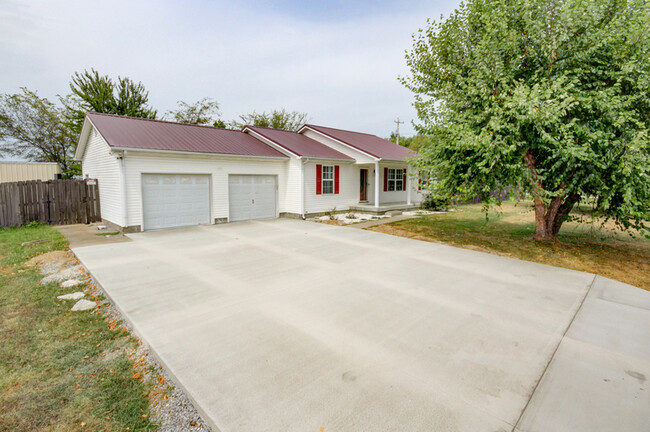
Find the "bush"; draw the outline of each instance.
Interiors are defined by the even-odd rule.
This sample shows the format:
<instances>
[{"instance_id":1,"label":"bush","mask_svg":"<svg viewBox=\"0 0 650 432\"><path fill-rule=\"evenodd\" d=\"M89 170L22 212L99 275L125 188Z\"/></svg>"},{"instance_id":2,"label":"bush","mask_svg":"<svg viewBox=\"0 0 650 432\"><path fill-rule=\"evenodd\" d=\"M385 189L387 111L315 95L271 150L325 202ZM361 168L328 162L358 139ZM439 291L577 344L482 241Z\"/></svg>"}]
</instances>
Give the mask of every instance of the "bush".
<instances>
[{"instance_id":1,"label":"bush","mask_svg":"<svg viewBox=\"0 0 650 432\"><path fill-rule=\"evenodd\" d=\"M429 195L423 200L422 207L428 210L443 211L447 209L450 203L449 198L446 198L437 196Z\"/></svg>"}]
</instances>

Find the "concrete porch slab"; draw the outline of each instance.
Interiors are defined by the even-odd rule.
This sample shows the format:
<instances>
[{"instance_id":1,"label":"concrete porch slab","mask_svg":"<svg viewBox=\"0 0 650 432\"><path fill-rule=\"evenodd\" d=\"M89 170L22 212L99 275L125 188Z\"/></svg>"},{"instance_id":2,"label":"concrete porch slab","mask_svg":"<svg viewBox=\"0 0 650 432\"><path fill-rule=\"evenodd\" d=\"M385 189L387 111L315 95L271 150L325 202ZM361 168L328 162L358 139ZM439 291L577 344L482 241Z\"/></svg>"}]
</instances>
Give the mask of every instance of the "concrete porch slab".
<instances>
[{"instance_id":1,"label":"concrete porch slab","mask_svg":"<svg viewBox=\"0 0 650 432\"><path fill-rule=\"evenodd\" d=\"M418 204L410 204L410 205L405 202L399 202L395 203L382 203L377 207L374 206L374 204L368 204L360 203L354 206L350 206L350 210L354 211L358 211L368 213L381 214L385 213L389 211L400 210L404 211L416 209L420 207Z\"/></svg>"}]
</instances>

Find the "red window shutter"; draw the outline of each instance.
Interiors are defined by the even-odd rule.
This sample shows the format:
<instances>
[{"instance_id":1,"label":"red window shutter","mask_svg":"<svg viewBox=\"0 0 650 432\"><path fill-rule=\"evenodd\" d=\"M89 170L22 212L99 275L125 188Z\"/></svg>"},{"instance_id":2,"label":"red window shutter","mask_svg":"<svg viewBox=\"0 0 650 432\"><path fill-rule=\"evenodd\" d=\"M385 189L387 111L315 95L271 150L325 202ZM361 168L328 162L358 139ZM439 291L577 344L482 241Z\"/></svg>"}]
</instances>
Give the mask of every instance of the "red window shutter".
<instances>
[{"instance_id":1,"label":"red window shutter","mask_svg":"<svg viewBox=\"0 0 650 432\"><path fill-rule=\"evenodd\" d=\"M339 194L339 165L335 166L334 179L334 192L335 194Z\"/></svg>"},{"instance_id":2,"label":"red window shutter","mask_svg":"<svg viewBox=\"0 0 650 432\"><path fill-rule=\"evenodd\" d=\"M388 168L384 168L384 191L385 193L388 189Z\"/></svg>"},{"instance_id":3,"label":"red window shutter","mask_svg":"<svg viewBox=\"0 0 650 432\"><path fill-rule=\"evenodd\" d=\"M316 194L318 195L322 194L322 165L318 164L316 166Z\"/></svg>"},{"instance_id":4,"label":"red window shutter","mask_svg":"<svg viewBox=\"0 0 650 432\"><path fill-rule=\"evenodd\" d=\"M404 169L403 174L403 191L406 191L407 175L407 171L408 170Z\"/></svg>"}]
</instances>

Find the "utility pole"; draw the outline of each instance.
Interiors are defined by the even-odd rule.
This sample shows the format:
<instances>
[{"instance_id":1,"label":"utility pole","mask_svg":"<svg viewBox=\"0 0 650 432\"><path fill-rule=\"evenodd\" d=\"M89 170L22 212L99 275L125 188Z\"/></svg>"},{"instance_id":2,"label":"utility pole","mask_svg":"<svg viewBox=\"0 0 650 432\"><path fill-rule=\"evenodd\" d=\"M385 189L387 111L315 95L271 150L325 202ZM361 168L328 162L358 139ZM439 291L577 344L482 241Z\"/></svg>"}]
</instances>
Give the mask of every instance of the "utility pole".
<instances>
[{"instance_id":1,"label":"utility pole","mask_svg":"<svg viewBox=\"0 0 650 432\"><path fill-rule=\"evenodd\" d=\"M393 121L397 124L396 137L396 142L399 146L399 136L400 138L399 131L399 126L405 122L400 120L398 116L397 120Z\"/></svg>"}]
</instances>

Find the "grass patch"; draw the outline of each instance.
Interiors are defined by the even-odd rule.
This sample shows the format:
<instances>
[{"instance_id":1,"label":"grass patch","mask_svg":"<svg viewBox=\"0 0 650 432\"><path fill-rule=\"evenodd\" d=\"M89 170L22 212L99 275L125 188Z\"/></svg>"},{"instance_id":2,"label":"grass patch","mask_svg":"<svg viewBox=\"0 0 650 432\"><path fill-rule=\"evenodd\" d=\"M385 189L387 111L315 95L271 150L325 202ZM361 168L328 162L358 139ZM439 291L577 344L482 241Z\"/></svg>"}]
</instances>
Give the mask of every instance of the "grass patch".
<instances>
[{"instance_id":1,"label":"grass patch","mask_svg":"<svg viewBox=\"0 0 650 432\"><path fill-rule=\"evenodd\" d=\"M69 312L74 302L58 300L55 296L66 293L55 283L41 286L37 270L23 265L29 258L48 251L67 249L67 242L59 232L48 226L34 226L0 230L0 367L0 431L150 431L158 429L149 419L149 394L152 384L133 378L133 363L129 357L137 346L137 340L119 328L110 329L104 317L97 312ZM20 243L48 237L49 242L23 247ZM74 290L82 290L88 286L77 286Z\"/></svg>"},{"instance_id":2,"label":"grass patch","mask_svg":"<svg viewBox=\"0 0 650 432\"><path fill-rule=\"evenodd\" d=\"M590 224L582 224L575 222L565 223L561 229L558 243L539 243L532 240L534 229L534 216L530 202L517 203L504 202L501 207L490 212L487 219L480 205L459 206L454 212L430 215L369 228L370 230L423 240L443 242L456 246L514 257L525 260L597 274L650 290L650 240L639 236L633 237L612 227L603 228ZM575 214L580 216L582 209Z\"/></svg>"}]
</instances>

